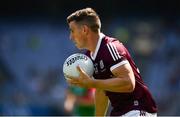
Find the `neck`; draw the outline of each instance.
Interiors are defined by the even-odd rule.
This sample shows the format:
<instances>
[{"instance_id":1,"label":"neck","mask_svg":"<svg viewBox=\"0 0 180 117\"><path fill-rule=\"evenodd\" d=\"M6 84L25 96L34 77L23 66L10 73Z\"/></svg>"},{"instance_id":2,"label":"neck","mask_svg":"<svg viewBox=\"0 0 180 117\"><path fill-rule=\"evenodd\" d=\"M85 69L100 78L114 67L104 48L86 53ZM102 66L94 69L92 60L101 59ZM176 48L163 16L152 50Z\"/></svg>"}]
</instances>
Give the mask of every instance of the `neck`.
<instances>
[{"instance_id":1,"label":"neck","mask_svg":"<svg viewBox=\"0 0 180 117\"><path fill-rule=\"evenodd\" d=\"M88 36L89 43L88 46L88 50L89 50L93 53L94 53L99 39L100 37L100 32L96 33L93 33Z\"/></svg>"}]
</instances>

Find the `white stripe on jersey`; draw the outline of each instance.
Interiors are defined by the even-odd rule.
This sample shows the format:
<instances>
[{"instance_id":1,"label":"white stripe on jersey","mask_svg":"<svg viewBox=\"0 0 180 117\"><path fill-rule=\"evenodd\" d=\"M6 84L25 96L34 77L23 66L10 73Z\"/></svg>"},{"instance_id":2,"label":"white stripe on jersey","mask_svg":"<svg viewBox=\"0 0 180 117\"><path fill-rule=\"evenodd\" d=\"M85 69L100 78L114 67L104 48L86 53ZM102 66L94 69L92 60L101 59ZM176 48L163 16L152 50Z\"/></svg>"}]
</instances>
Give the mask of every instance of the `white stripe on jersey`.
<instances>
[{"instance_id":1,"label":"white stripe on jersey","mask_svg":"<svg viewBox=\"0 0 180 117\"><path fill-rule=\"evenodd\" d=\"M109 46L109 44L107 44L107 46L112 57L115 62L115 59Z\"/></svg>"},{"instance_id":2,"label":"white stripe on jersey","mask_svg":"<svg viewBox=\"0 0 180 117\"><path fill-rule=\"evenodd\" d=\"M115 50L118 57L118 58L122 58L121 57L115 45L114 44L113 42L112 44Z\"/></svg>"},{"instance_id":3,"label":"white stripe on jersey","mask_svg":"<svg viewBox=\"0 0 180 117\"><path fill-rule=\"evenodd\" d=\"M112 43L110 43L110 48L112 49L113 53L113 54L115 57L117 61L118 59L114 46L113 47Z\"/></svg>"},{"instance_id":4,"label":"white stripe on jersey","mask_svg":"<svg viewBox=\"0 0 180 117\"><path fill-rule=\"evenodd\" d=\"M112 71L116 68L122 65L129 63L128 60L124 60L110 67L111 72Z\"/></svg>"},{"instance_id":5,"label":"white stripe on jersey","mask_svg":"<svg viewBox=\"0 0 180 117\"><path fill-rule=\"evenodd\" d=\"M107 44L109 50L114 61L115 61L121 58L121 57L118 52L117 49L114 44L110 42L111 43Z\"/></svg>"}]
</instances>

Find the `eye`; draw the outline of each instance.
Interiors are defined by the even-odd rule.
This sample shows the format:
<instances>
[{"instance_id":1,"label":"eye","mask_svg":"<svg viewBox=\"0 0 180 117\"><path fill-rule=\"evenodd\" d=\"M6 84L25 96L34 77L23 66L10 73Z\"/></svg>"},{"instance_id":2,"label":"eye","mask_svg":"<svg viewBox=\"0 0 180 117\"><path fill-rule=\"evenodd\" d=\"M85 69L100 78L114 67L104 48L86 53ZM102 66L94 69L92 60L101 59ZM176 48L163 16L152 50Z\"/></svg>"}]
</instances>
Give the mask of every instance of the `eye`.
<instances>
[{"instance_id":1,"label":"eye","mask_svg":"<svg viewBox=\"0 0 180 117\"><path fill-rule=\"evenodd\" d=\"M74 32L71 28L70 31L72 34Z\"/></svg>"}]
</instances>

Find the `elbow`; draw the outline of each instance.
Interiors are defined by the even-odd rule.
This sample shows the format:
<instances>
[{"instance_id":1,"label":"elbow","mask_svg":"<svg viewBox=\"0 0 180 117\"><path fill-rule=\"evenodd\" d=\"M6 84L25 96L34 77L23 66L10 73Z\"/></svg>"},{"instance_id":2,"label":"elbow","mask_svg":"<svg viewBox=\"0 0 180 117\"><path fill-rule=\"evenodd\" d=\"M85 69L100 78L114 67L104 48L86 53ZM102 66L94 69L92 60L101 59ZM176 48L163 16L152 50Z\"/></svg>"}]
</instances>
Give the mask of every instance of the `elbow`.
<instances>
[{"instance_id":1,"label":"elbow","mask_svg":"<svg viewBox=\"0 0 180 117\"><path fill-rule=\"evenodd\" d=\"M130 84L127 89L127 93L128 92L130 93L134 91L135 87L133 84Z\"/></svg>"},{"instance_id":2,"label":"elbow","mask_svg":"<svg viewBox=\"0 0 180 117\"><path fill-rule=\"evenodd\" d=\"M135 78L132 74L132 77L129 78L129 83L128 88L127 88L129 93L133 92L135 89Z\"/></svg>"},{"instance_id":3,"label":"elbow","mask_svg":"<svg viewBox=\"0 0 180 117\"><path fill-rule=\"evenodd\" d=\"M127 92L131 93L132 92L135 90L135 82L133 82L131 81L127 87Z\"/></svg>"}]
</instances>

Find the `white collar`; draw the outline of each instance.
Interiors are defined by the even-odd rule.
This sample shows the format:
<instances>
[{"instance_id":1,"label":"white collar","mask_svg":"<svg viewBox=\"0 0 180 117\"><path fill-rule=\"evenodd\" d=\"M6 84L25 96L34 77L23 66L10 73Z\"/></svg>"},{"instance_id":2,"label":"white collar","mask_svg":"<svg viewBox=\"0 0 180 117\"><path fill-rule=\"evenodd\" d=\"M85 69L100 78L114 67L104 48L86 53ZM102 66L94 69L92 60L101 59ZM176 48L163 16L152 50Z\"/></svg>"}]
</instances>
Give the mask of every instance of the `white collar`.
<instances>
[{"instance_id":1,"label":"white collar","mask_svg":"<svg viewBox=\"0 0 180 117\"><path fill-rule=\"evenodd\" d=\"M96 57L99 49L100 47L100 43L101 45L102 39L103 39L105 35L102 33L100 33L100 38L99 36L98 42L96 46L95 52L93 53L91 52L90 54L92 59L95 60Z\"/></svg>"}]
</instances>

